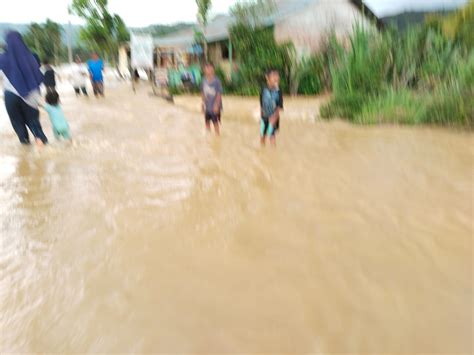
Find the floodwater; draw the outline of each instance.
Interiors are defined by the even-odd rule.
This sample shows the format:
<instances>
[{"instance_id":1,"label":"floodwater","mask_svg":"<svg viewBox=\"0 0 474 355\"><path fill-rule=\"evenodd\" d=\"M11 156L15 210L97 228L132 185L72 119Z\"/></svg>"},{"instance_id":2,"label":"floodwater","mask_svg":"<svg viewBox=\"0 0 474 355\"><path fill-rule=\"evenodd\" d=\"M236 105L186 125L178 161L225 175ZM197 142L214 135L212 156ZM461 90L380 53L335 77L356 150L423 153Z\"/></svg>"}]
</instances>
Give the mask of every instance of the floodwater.
<instances>
[{"instance_id":1,"label":"floodwater","mask_svg":"<svg viewBox=\"0 0 474 355\"><path fill-rule=\"evenodd\" d=\"M319 100L288 100L277 148L260 149L254 99L226 98L222 138L206 134L196 98L178 98L175 106L150 96L144 86L134 96L126 86L109 87L106 100L76 99L69 92L63 94L63 105L75 136L72 146L55 143L41 150L19 146L2 108L0 131L0 352L59 352L276 353L471 353L472 347L473 135L446 129L354 126L339 121L324 123L314 119Z\"/></svg>"}]
</instances>

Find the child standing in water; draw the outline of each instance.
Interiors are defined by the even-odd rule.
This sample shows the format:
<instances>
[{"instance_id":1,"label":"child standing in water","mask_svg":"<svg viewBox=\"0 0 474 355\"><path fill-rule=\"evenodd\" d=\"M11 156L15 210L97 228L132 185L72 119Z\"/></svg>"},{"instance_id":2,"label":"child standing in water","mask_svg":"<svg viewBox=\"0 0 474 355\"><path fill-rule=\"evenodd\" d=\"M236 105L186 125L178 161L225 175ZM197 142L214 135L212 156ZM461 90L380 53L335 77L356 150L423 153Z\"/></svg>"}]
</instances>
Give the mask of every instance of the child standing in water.
<instances>
[{"instance_id":1,"label":"child standing in water","mask_svg":"<svg viewBox=\"0 0 474 355\"><path fill-rule=\"evenodd\" d=\"M55 136L58 140L62 138L67 140L71 140L71 138L69 126L62 109L59 103L59 94L55 91L49 91L46 95L45 99L46 103L44 107L48 114L53 127L53 132Z\"/></svg>"},{"instance_id":2,"label":"child standing in water","mask_svg":"<svg viewBox=\"0 0 474 355\"><path fill-rule=\"evenodd\" d=\"M202 107L205 114L205 121L207 130L211 131L211 121L213 124L216 135L220 135L220 128L222 105L222 85L219 79L216 77L214 65L210 63L205 63L204 70L205 77L203 78L202 89Z\"/></svg>"},{"instance_id":3,"label":"child standing in water","mask_svg":"<svg viewBox=\"0 0 474 355\"><path fill-rule=\"evenodd\" d=\"M87 63L93 90L95 97L100 97L98 96L104 97L104 79L103 75L104 67L103 61L99 57L97 53L93 53L91 59Z\"/></svg>"},{"instance_id":4,"label":"child standing in water","mask_svg":"<svg viewBox=\"0 0 474 355\"><path fill-rule=\"evenodd\" d=\"M49 60L44 60L44 83L47 93L51 92L56 90L56 73L52 66L50 65Z\"/></svg>"},{"instance_id":5,"label":"child standing in water","mask_svg":"<svg viewBox=\"0 0 474 355\"><path fill-rule=\"evenodd\" d=\"M261 113L260 132L261 140L261 144L265 145L267 136L268 136L272 145L276 145L276 134L279 129L280 112L283 108L283 97L279 88L280 76L277 70L272 69L267 71L266 76L266 85L262 90L260 95Z\"/></svg>"}]
</instances>

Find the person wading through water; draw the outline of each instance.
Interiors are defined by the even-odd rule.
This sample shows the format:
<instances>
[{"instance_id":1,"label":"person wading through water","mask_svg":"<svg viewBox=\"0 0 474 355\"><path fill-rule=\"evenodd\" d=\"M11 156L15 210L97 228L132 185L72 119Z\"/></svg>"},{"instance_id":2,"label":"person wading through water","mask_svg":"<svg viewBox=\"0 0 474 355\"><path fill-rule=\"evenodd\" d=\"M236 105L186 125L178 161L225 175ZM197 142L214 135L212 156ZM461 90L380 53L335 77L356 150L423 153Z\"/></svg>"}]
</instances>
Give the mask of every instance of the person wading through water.
<instances>
[{"instance_id":1,"label":"person wading through water","mask_svg":"<svg viewBox=\"0 0 474 355\"><path fill-rule=\"evenodd\" d=\"M0 72L2 73L5 93L4 94L5 105L13 128L19 139L22 144L29 144L30 140L27 128L32 132L38 145L47 144L48 140L42 129L39 119L39 104L41 100L40 86L44 79L44 77L40 70L40 66L37 60L25 44L20 33L13 31L7 34L6 39L6 52L0 56Z\"/></svg>"}]
</instances>

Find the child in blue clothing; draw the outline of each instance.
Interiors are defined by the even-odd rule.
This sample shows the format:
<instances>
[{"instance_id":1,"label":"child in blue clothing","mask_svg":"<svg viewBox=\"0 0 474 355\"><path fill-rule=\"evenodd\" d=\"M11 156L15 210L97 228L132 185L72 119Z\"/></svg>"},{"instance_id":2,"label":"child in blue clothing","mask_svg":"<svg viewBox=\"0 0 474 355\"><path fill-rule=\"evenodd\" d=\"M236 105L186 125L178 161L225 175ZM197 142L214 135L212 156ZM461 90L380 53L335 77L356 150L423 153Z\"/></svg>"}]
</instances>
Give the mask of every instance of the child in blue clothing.
<instances>
[{"instance_id":1,"label":"child in blue clothing","mask_svg":"<svg viewBox=\"0 0 474 355\"><path fill-rule=\"evenodd\" d=\"M53 127L53 132L56 139L62 139L71 140L71 136L69 126L64 114L60 105L59 94L55 91L51 91L47 93L45 98L46 104L43 106L48 114Z\"/></svg>"},{"instance_id":2,"label":"child in blue clothing","mask_svg":"<svg viewBox=\"0 0 474 355\"><path fill-rule=\"evenodd\" d=\"M268 136L272 145L276 145L276 134L279 129L280 112L283 108L283 97L279 88L280 76L277 70L272 69L267 71L266 78L267 85L262 90L260 95L261 113L260 130L261 144L265 145L267 136Z\"/></svg>"}]
</instances>

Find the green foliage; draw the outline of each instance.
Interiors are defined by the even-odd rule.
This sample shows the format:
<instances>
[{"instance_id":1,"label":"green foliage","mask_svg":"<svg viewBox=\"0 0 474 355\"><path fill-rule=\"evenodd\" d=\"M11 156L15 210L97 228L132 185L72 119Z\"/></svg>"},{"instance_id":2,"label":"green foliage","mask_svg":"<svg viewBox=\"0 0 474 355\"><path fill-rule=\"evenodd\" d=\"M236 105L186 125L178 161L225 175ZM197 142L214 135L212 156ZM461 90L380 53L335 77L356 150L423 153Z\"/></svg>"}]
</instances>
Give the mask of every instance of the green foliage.
<instances>
[{"instance_id":1,"label":"green foliage","mask_svg":"<svg viewBox=\"0 0 474 355\"><path fill-rule=\"evenodd\" d=\"M367 96L378 94L383 88L388 70L386 63L389 50L387 46L375 32L370 32L357 25L351 38L351 48L339 66L337 62L331 66L331 70L333 81L333 90L339 94L346 94L353 95L355 92L362 93Z\"/></svg>"},{"instance_id":2,"label":"green foliage","mask_svg":"<svg viewBox=\"0 0 474 355\"><path fill-rule=\"evenodd\" d=\"M28 30L24 37L25 42L31 50L39 55L42 60L50 60L58 63L62 54L65 50L61 40L62 32L62 26L48 19L44 24L32 23L28 28Z\"/></svg>"},{"instance_id":3,"label":"green foliage","mask_svg":"<svg viewBox=\"0 0 474 355\"><path fill-rule=\"evenodd\" d=\"M353 115L352 120L357 123L370 124L397 124L422 123L426 108L426 101L428 96L415 95L410 91L406 89L396 90L390 89L383 95L367 99L363 98L361 101L363 104L361 112L357 115Z\"/></svg>"},{"instance_id":4,"label":"green foliage","mask_svg":"<svg viewBox=\"0 0 474 355\"><path fill-rule=\"evenodd\" d=\"M239 2L231 8L231 12L236 20L235 24L230 28L230 37L237 55L238 71L232 75L232 81L228 86L229 91L243 95L257 95L265 83L265 72L271 68L279 71L281 78L280 88L285 92L289 92L292 77L301 79L301 67L296 58L292 44L279 44L275 41L273 28L264 26L262 21L275 10L274 0L249 0Z\"/></svg>"},{"instance_id":5,"label":"green foliage","mask_svg":"<svg viewBox=\"0 0 474 355\"><path fill-rule=\"evenodd\" d=\"M108 0L73 0L71 10L76 14L86 20L86 26L81 30L80 37L81 41L85 43L89 49L96 51L115 62L116 57L119 44L123 42L127 42L130 38L129 32L123 20L118 15L110 14L108 10Z\"/></svg>"},{"instance_id":6,"label":"green foliage","mask_svg":"<svg viewBox=\"0 0 474 355\"><path fill-rule=\"evenodd\" d=\"M304 60L303 69L300 73L300 79L297 92L298 94L307 95L312 95L320 93L323 89L323 72L324 74L323 59L319 56L315 56L308 59Z\"/></svg>"},{"instance_id":7,"label":"green foliage","mask_svg":"<svg viewBox=\"0 0 474 355\"><path fill-rule=\"evenodd\" d=\"M208 15L210 10L212 6L212 0L195 0L198 8L198 21L204 26L206 26L208 22Z\"/></svg>"},{"instance_id":8,"label":"green foliage","mask_svg":"<svg viewBox=\"0 0 474 355\"><path fill-rule=\"evenodd\" d=\"M445 17L438 17L438 21L439 21L444 35L450 39L455 41L469 50L474 50L474 0L469 0L465 7L458 11Z\"/></svg>"},{"instance_id":9,"label":"green foliage","mask_svg":"<svg viewBox=\"0 0 474 355\"><path fill-rule=\"evenodd\" d=\"M429 26L412 28L403 33L388 31L380 34L356 27L351 37L350 48L342 52L330 66L334 98L329 104L321 109L321 115L326 118L335 117L343 117L353 122L369 124L378 123L460 125L474 127L473 95L474 79L474 55L472 50L468 51L464 45L446 37L437 25L430 21Z\"/></svg>"},{"instance_id":10,"label":"green foliage","mask_svg":"<svg viewBox=\"0 0 474 355\"><path fill-rule=\"evenodd\" d=\"M230 8L231 15L235 18L237 23L243 24L252 27L262 27L263 23L262 22L265 18L273 13L276 9L276 5L274 0L248 0L244 1L240 1Z\"/></svg>"},{"instance_id":11,"label":"green foliage","mask_svg":"<svg viewBox=\"0 0 474 355\"><path fill-rule=\"evenodd\" d=\"M225 89L228 85L228 83L227 76L224 70L221 66L217 66L215 69L215 74L218 79L219 77L219 79L224 87Z\"/></svg>"},{"instance_id":12,"label":"green foliage","mask_svg":"<svg viewBox=\"0 0 474 355\"><path fill-rule=\"evenodd\" d=\"M235 82L236 93L245 95L254 94L258 94L262 86L265 82L265 73L268 69L273 68L279 71L281 76L281 89L288 93L289 87L290 57L289 56L291 45L287 44L280 45L275 42L272 28L253 28L243 24L236 24L230 29L232 41L236 52L239 65L238 71L233 78Z\"/></svg>"}]
</instances>

